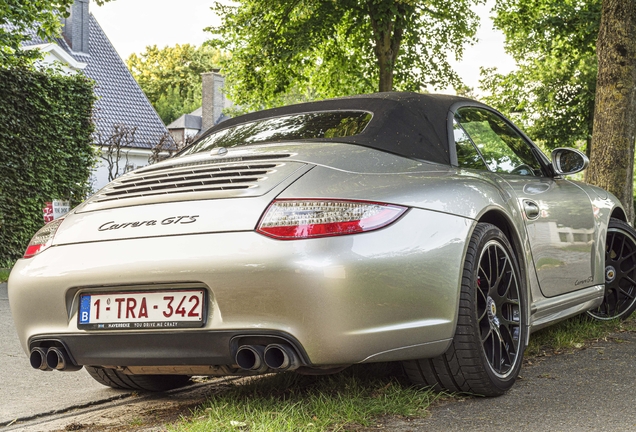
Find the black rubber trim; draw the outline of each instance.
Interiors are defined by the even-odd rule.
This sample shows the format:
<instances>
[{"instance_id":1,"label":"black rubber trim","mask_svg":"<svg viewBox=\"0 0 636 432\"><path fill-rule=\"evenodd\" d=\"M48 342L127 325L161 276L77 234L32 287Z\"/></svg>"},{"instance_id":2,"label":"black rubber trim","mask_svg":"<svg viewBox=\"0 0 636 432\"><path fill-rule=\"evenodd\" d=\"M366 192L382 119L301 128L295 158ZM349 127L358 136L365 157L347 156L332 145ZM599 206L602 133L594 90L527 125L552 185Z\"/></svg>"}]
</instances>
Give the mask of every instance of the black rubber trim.
<instances>
[{"instance_id":1,"label":"black rubber trim","mask_svg":"<svg viewBox=\"0 0 636 432\"><path fill-rule=\"evenodd\" d=\"M53 341L65 347L76 365L143 366L188 365L231 365L235 363L234 356L237 346L236 341L245 338L272 338L277 343L286 342L296 349L303 366L312 366L302 346L294 337L282 332L217 331L132 333L128 331L120 333L54 334L33 336L29 341L29 349L40 346L47 346Z\"/></svg>"}]
</instances>

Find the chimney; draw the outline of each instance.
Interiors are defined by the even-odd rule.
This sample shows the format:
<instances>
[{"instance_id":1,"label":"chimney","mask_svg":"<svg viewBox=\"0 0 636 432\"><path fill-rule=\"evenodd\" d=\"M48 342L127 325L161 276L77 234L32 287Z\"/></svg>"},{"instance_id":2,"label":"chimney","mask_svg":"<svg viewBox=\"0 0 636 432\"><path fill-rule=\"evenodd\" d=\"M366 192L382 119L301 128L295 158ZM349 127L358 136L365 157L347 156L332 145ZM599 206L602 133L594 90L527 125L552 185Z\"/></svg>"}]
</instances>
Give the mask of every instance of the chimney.
<instances>
[{"instance_id":1,"label":"chimney","mask_svg":"<svg viewBox=\"0 0 636 432\"><path fill-rule=\"evenodd\" d=\"M201 132L205 131L216 124L221 116L224 108L225 100L223 92L224 80L225 80L223 76L217 72L202 73L202 127Z\"/></svg>"},{"instance_id":2,"label":"chimney","mask_svg":"<svg viewBox=\"0 0 636 432\"><path fill-rule=\"evenodd\" d=\"M75 52L89 54L89 0L75 0L70 9L70 13L69 17L63 19L63 35L70 48Z\"/></svg>"}]
</instances>

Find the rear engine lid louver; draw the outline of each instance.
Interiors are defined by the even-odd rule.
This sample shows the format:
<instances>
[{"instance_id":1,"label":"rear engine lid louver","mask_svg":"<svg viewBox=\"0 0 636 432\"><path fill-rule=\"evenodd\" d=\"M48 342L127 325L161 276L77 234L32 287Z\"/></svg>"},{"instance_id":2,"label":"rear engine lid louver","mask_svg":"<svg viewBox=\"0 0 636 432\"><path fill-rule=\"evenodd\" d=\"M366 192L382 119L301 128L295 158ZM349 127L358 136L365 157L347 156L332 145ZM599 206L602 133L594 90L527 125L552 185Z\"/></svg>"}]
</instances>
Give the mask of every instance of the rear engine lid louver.
<instances>
[{"instance_id":1,"label":"rear engine lid louver","mask_svg":"<svg viewBox=\"0 0 636 432\"><path fill-rule=\"evenodd\" d=\"M266 175L270 174L281 164L271 163L260 163L262 164L238 165L225 167L207 166L192 168L180 168L166 172L158 172L154 174L136 176L124 179L111 187L109 191L104 191L96 201L100 202L118 199L166 194L202 191L244 189L255 187L258 182L264 179Z\"/></svg>"},{"instance_id":2,"label":"rear engine lid louver","mask_svg":"<svg viewBox=\"0 0 636 432\"><path fill-rule=\"evenodd\" d=\"M127 175L119 177L88 200L78 211L81 212L126 206L192 200L257 196L265 194L299 168L306 164L279 160L290 155L273 155L266 158L253 158L245 157L232 159L199 161L143 168Z\"/></svg>"}]
</instances>

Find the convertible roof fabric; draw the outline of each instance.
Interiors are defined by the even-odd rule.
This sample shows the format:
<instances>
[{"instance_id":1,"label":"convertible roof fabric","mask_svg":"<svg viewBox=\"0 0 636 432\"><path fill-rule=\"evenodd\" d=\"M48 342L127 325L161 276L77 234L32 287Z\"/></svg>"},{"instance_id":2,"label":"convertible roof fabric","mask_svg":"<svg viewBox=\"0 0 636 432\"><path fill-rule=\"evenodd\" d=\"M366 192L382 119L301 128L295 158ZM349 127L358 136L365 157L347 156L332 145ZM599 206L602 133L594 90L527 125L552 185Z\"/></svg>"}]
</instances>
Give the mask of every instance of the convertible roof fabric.
<instances>
[{"instance_id":1,"label":"convertible roof fabric","mask_svg":"<svg viewBox=\"0 0 636 432\"><path fill-rule=\"evenodd\" d=\"M308 141L350 143L365 146L411 158L450 165L448 130L448 116L451 106L459 102L475 104L472 100L456 96L393 92L386 92L346 97L286 106L252 113L229 119L208 130L203 136L238 124L287 115L319 111L342 110L362 110L372 112L373 118L361 134L347 137L312 139Z\"/></svg>"}]
</instances>

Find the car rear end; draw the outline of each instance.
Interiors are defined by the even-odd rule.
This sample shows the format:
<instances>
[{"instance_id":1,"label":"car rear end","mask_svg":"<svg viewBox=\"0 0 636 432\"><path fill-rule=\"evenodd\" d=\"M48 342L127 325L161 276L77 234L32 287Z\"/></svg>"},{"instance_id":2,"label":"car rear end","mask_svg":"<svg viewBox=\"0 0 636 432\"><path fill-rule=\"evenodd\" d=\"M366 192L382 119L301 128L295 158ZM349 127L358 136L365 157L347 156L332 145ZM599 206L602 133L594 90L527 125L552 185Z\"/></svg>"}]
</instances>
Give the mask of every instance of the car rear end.
<instances>
[{"instance_id":1,"label":"car rear end","mask_svg":"<svg viewBox=\"0 0 636 432\"><path fill-rule=\"evenodd\" d=\"M12 271L9 282L10 305L20 340L35 369L77 370L83 366L97 366L134 374L219 375L297 369L328 370L353 363L433 357L445 351L453 335L458 304L458 287L465 245L474 220L422 206L421 191L448 183L451 167L423 162L363 146L334 142L283 142L227 148L217 146L177 157L120 177L63 218L40 230Z\"/></svg>"}]
</instances>

